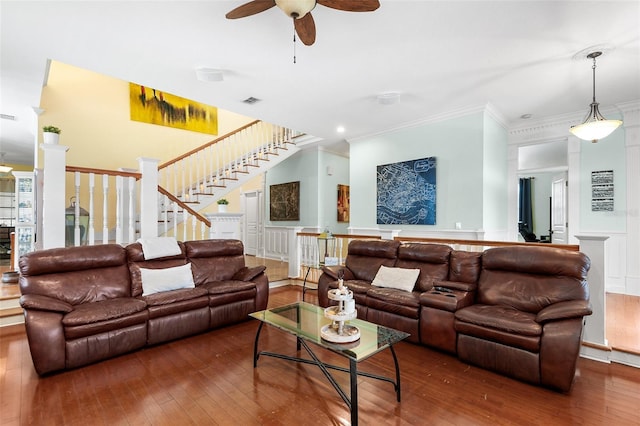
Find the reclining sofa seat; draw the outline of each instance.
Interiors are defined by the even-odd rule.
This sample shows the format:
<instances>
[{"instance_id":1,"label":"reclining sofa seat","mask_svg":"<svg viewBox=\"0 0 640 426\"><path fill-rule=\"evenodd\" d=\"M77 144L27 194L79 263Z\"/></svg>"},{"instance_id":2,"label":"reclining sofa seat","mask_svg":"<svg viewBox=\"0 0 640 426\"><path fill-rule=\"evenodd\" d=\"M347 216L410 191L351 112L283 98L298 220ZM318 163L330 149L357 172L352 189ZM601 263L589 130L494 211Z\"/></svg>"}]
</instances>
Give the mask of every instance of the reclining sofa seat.
<instances>
[{"instance_id":1,"label":"reclining sofa seat","mask_svg":"<svg viewBox=\"0 0 640 426\"><path fill-rule=\"evenodd\" d=\"M394 267L420 270L414 289L410 292L392 288L378 287L373 285L368 288L366 301L367 305L366 320L375 323L380 324L406 332L411 335L406 340L416 343L420 343L420 295L433 288L434 282L446 280L449 274L449 258L452 250L449 246L440 244L423 244L407 243L399 246L397 256Z\"/></svg>"},{"instance_id":2,"label":"reclining sofa seat","mask_svg":"<svg viewBox=\"0 0 640 426\"><path fill-rule=\"evenodd\" d=\"M131 297L131 287L125 249L116 243L91 247L91 251L84 247L60 248L33 252L21 257L19 261L20 272L21 304L24 310L26 331L32 358L38 374L76 367L135 350L146 345L148 312L145 301Z\"/></svg>"},{"instance_id":3,"label":"reclining sofa seat","mask_svg":"<svg viewBox=\"0 0 640 426\"><path fill-rule=\"evenodd\" d=\"M395 263L400 242L392 240L352 240L348 246L348 252L345 262L345 266L326 266L322 268L323 273L318 280L318 297L320 306L326 307L336 302L329 300L327 290L337 288L338 271L344 271L343 281L353 293L358 317L366 320L367 312L367 293L376 274L381 265L393 267Z\"/></svg>"},{"instance_id":4,"label":"reclining sofa seat","mask_svg":"<svg viewBox=\"0 0 640 426\"><path fill-rule=\"evenodd\" d=\"M246 320L251 312L267 309L269 283L266 274L264 274L265 266L246 267L242 242L238 240L202 240L185 242L186 254L192 266L192 271L196 288L205 289L209 296L209 307L210 319L209 328L216 328Z\"/></svg>"},{"instance_id":5,"label":"reclining sofa seat","mask_svg":"<svg viewBox=\"0 0 640 426\"><path fill-rule=\"evenodd\" d=\"M185 243L178 242L182 254L154 259L145 260L142 244L136 242L125 247L132 284L132 296L143 300L146 304L149 313L148 326L147 344L152 345L205 331L209 326L210 321L208 308L209 302L207 289L201 287L177 289L155 293L143 296L141 269L162 269L171 268L187 264Z\"/></svg>"},{"instance_id":6,"label":"reclining sofa seat","mask_svg":"<svg viewBox=\"0 0 640 426\"><path fill-rule=\"evenodd\" d=\"M580 349L584 315L591 315L587 278L591 260L583 253L545 247L499 247L486 250L482 257L482 268L478 283L476 304L455 311L454 327L458 334L457 353L461 360L529 382L565 391L570 389L575 373L575 368Z\"/></svg>"}]
</instances>

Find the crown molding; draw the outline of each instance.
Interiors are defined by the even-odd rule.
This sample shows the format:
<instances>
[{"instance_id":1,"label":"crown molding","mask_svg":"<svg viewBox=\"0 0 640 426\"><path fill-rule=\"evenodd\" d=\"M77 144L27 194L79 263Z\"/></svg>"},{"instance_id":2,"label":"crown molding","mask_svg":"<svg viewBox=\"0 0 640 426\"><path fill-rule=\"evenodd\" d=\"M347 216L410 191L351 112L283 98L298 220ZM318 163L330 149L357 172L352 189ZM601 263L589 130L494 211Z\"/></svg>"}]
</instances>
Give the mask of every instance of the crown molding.
<instances>
[{"instance_id":1,"label":"crown molding","mask_svg":"<svg viewBox=\"0 0 640 426\"><path fill-rule=\"evenodd\" d=\"M356 137L347 139L347 142L352 143L368 139L374 137L407 129L446 121L467 116L476 113L483 112L487 113L507 130L506 119L492 104L488 103L484 105L467 107L449 111L433 115L416 120L404 123L397 126L388 128L381 131L369 133Z\"/></svg>"}]
</instances>

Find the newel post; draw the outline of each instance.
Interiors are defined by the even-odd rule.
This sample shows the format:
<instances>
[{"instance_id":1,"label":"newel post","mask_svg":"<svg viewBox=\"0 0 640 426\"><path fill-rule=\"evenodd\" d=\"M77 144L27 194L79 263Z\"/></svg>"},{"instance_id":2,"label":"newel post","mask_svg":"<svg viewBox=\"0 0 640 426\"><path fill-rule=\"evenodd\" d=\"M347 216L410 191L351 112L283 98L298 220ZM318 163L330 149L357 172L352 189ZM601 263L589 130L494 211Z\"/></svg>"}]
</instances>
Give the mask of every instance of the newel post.
<instances>
[{"instance_id":1,"label":"newel post","mask_svg":"<svg viewBox=\"0 0 640 426\"><path fill-rule=\"evenodd\" d=\"M42 226L42 249L65 247L65 238L66 178L66 153L69 148L68 146L48 144L40 144L40 148L44 151L43 183Z\"/></svg>"},{"instance_id":2,"label":"newel post","mask_svg":"<svg viewBox=\"0 0 640 426\"><path fill-rule=\"evenodd\" d=\"M158 167L159 160L150 158L138 157L140 173L142 174L140 186L140 237L145 238L152 238L158 236Z\"/></svg>"}]
</instances>

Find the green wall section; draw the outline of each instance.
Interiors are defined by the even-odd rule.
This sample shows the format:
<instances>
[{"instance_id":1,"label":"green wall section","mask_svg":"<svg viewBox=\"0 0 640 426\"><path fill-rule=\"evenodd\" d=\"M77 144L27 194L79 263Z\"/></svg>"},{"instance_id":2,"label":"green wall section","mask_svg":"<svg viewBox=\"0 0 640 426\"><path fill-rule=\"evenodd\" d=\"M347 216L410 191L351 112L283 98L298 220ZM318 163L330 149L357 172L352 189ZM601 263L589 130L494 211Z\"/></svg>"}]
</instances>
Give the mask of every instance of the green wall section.
<instances>
[{"instance_id":1,"label":"green wall section","mask_svg":"<svg viewBox=\"0 0 640 426\"><path fill-rule=\"evenodd\" d=\"M346 233L349 223L337 223L337 184L349 185L349 159L332 153L315 149L307 149L299 152L266 173L266 224L272 226L313 226L323 229L327 226L333 233ZM294 181L300 181L300 221L271 221L269 214L269 189L271 185L285 183Z\"/></svg>"},{"instance_id":2,"label":"green wall section","mask_svg":"<svg viewBox=\"0 0 640 426\"><path fill-rule=\"evenodd\" d=\"M376 219L376 166L391 163L429 157L437 157L437 201L435 225L379 225L384 229L400 229L414 231L454 229L457 222L461 223L463 229L470 230L484 229L485 213L483 196L489 196L491 206L488 210L497 213L498 217L491 220L505 228L507 207L506 196L506 146L507 140L506 131L498 126L494 121L485 119L483 111L469 115L435 123L426 124L396 131L352 143L350 152L351 164L351 226L358 228L377 228ZM492 170L486 173L483 164L485 157L490 159Z\"/></svg>"}]
</instances>

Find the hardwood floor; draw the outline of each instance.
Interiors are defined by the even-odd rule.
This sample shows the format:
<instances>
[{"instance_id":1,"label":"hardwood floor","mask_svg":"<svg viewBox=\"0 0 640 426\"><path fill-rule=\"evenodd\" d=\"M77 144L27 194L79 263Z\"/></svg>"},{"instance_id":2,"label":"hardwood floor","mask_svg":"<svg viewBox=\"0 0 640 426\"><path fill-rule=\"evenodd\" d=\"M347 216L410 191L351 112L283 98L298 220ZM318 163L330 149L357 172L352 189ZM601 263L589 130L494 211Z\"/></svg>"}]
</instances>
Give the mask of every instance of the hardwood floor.
<instances>
[{"instance_id":1,"label":"hardwood floor","mask_svg":"<svg viewBox=\"0 0 640 426\"><path fill-rule=\"evenodd\" d=\"M0 328L0 425L172 425L195 424L220 425L345 425L349 423L349 411L316 366L296 364L268 357L261 358L255 370L252 365L252 352L257 323L251 320L243 323L139 351L78 369L40 378L34 372L23 325ZM419 425L429 424L442 425L640 425L640 369L580 359L574 384L570 394L562 394L516 381L463 363L451 356L409 343L402 342L395 346L402 372L402 402L396 403L392 385L367 378L359 378L360 424ZM267 349L295 353L295 339L273 327L264 327L259 345ZM393 365L390 353L385 351L361 363L360 368L379 374L392 375ZM285 286L271 290L269 306L278 306L301 298L301 287ZM323 360L346 366L344 358L329 352L317 350ZM336 373L338 382L348 390L348 374ZM317 302L315 292L308 292L307 301Z\"/></svg>"}]
</instances>

